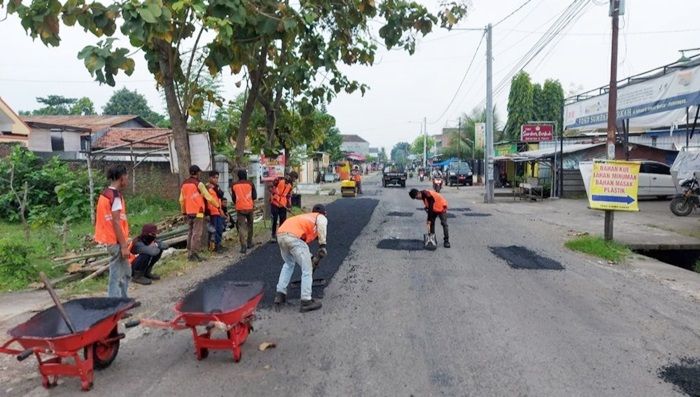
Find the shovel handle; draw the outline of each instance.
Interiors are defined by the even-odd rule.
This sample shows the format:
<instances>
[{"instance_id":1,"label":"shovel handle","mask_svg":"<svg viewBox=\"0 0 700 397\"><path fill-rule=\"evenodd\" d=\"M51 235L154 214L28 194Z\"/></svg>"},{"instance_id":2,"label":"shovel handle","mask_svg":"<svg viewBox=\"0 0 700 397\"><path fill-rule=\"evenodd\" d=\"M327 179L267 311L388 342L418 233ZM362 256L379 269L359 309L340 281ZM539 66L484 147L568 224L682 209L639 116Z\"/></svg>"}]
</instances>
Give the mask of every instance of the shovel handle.
<instances>
[{"instance_id":1,"label":"shovel handle","mask_svg":"<svg viewBox=\"0 0 700 397\"><path fill-rule=\"evenodd\" d=\"M23 361L33 354L34 354L34 350L32 349L28 349L16 356L16 357L19 362Z\"/></svg>"}]
</instances>

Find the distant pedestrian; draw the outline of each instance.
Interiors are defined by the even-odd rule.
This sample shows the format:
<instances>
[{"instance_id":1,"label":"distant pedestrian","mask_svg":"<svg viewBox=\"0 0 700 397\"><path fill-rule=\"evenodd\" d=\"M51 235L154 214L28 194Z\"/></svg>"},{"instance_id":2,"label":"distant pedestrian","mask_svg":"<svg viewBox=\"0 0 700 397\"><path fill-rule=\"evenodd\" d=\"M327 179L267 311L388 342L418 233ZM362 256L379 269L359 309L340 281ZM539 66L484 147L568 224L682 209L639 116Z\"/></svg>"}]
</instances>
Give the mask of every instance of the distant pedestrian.
<instances>
[{"instance_id":1,"label":"distant pedestrian","mask_svg":"<svg viewBox=\"0 0 700 397\"><path fill-rule=\"evenodd\" d=\"M168 248L168 245L157 239L158 228L153 224L147 224L142 227L141 234L134 239L130 245L131 264L133 275L132 280L136 283L144 285L149 285L156 280L160 280L160 276L152 272L155 265L159 260L164 250Z\"/></svg>"},{"instance_id":2,"label":"distant pedestrian","mask_svg":"<svg viewBox=\"0 0 700 397\"><path fill-rule=\"evenodd\" d=\"M198 255L201 245L203 232L205 211L205 201L215 207L219 207L219 202L212 197L204 184L200 180L201 169L196 165L192 165L189 170L190 177L182 183L179 200L182 212L187 218L189 229L187 241L188 256L188 260L193 261L202 261L201 257Z\"/></svg>"},{"instance_id":3,"label":"distant pedestrian","mask_svg":"<svg viewBox=\"0 0 700 397\"><path fill-rule=\"evenodd\" d=\"M237 214L237 224L240 246L241 244L240 252L245 254L247 249L253 248L253 234L254 208L254 202L257 198L257 193L255 187L252 182L247 179L247 172L244 170L237 170L238 181L231 186L231 195Z\"/></svg>"},{"instance_id":4,"label":"distant pedestrian","mask_svg":"<svg viewBox=\"0 0 700 397\"><path fill-rule=\"evenodd\" d=\"M98 199L96 209L96 218L94 239L97 243L105 245L110 256L109 267L108 296L126 298L129 280L131 276L131 268L128 261L129 255L129 248L128 244L129 230L126 205L122 192L128 185L128 174L125 165L112 165L107 171L106 175L110 185L102 191Z\"/></svg>"},{"instance_id":5,"label":"distant pedestrian","mask_svg":"<svg viewBox=\"0 0 700 397\"><path fill-rule=\"evenodd\" d=\"M278 225L282 225L287 218L287 212L290 207L291 209L291 196L294 183L298 178L298 174L294 171L292 171L284 177L279 177L274 180L270 188L270 205L272 222L271 220L271 240L272 242L276 241L276 233Z\"/></svg>"},{"instance_id":6,"label":"distant pedestrian","mask_svg":"<svg viewBox=\"0 0 700 397\"><path fill-rule=\"evenodd\" d=\"M321 301L312 300L313 267L309 244L318 238L319 245L318 256L321 258L327 255L327 227L328 223L325 206L318 204L312 208L312 212L291 217L278 229L278 243L284 263L281 270L274 300L276 307L286 302L287 289L296 266L299 265L301 269L301 299L300 312L308 312L322 308Z\"/></svg>"},{"instance_id":7,"label":"distant pedestrian","mask_svg":"<svg viewBox=\"0 0 700 397\"><path fill-rule=\"evenodd\" d=\"M427 190L420 191L412 188L408 195L413 199L418 200L422 200L427 214L427 221L430 235L435 233L435 222L437 218L440 218L444 236L444 248L450 248L449 235L447 220L447 214L448 202L444 197L435 191Z\"/></svg>"},{"instance_id":8,"label":"distant pedestrian","mask_svg":"<svg viewBox=\"0 0 700 397\"><path fill-rule=\"evenodd\" d=\"M224 247L222 245L222 238L225 227L226 218L223 215L222 205L223 193L219 187L218 182L219 176L219 172L215 171L209 172L209 180L207 185L207 189L209 193L214 199L218 201L218 207L207 202L207 211L211 228L214 231L210 235L209 243L213 243L213 251L220 253L224 251Z\"/></svg>"}]
</instances>

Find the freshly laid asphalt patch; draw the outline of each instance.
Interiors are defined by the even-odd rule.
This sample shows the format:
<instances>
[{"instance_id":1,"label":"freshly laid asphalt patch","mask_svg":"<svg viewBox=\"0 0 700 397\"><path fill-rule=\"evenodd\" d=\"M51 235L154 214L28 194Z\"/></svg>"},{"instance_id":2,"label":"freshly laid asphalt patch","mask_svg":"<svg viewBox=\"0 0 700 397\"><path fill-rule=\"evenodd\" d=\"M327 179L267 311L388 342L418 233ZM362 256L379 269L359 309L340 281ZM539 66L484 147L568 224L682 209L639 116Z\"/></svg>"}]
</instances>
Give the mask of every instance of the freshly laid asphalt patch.
<instances>
[{"instance_id":1,"label":"freshly laid asphalt patch","mask_svg":"<svg viewBox=\"0 0 700 397\"><path fill-rule=\"evenodd\" d=\"M449 211L446 215L447 218L456 218L455 214L449 213Z\"/></svg>"},{"instance_id":2,"label":"freshly laid asphalt patch","mask_svg":"<svg viewBox=\"0 0 700 397\"><path fill-rule=\"evenodd\" d=\"M405 217L409 217L413 216L413 213L407 212L399 212L393 211L395 212L390 212L386 215L388 216Z\"/></svg>"},{"instance_id":3,"label":"freshly laid asphalt patch","mask_svg":"<svg viewBox=\"0 0 700 397\"><path fill-rule=\"evenodd\" d=\"M540 270L563 270L564 268L560 263L549 258L544 257L522 246L492 247L490 245L489 250L495 255L506 261L511 268L517 269Z\"/></svg>"},{"instance_id":4,"label":"freshly laid asphalt patch","mask_svg":"<svg viewBox=\"0 0 700 397\"><path fill-rule=\"evenodd\" d=\"M385 239L380 241L377 245L377 249L400 250L413 251L424 250L424 244L422 240L410 239Z\"/></svg>"},{"instance_id":5,"label":"freshly laid asphalt patch","mask_svg":"<svg viewBox=\"0 0 700 397\"><path fill-rule=\"evenodd\" d=\"M467 207L463 207L459 208L449 208L449 211L458 212L467 212L471 211L471 209Z\"/></svg>"},{"instance_id":6,"label":"freshly laid asphalt patch","mask_svg":"<svg viewBox=\"0 0 700 397\"><path fill-rule=\"evenodd\" d=\"M370 219L378 201L373 199L364 199L358 198L351 200L338 200L326 206L328 214L328 254L321 262L319 267L314 274L314 278L323 278L330 281L348 254L351 246ZM234 264L230 265L220 273L199 283L195 289L207 288L221 281L262 281L264 285L264 294L261 305L268 308L273 302L275 291L283 261L277 244L265 243ZM298 299L298 291L288 287L288 299ZM314 296L318 297L322 295L325 286L314 287ZM291 280L299 280L301 271L298 265ZM311 248L312 253L317 250L317 243L312 243Z\"/></svg>"},{"instance_id":7,"label":"freshly laid asphalt patch","mask_svg":"<svg viewBox=\"0 0 700 397\"><path fill-rule=\"evenodd\" d=\"M668 383L674 384L681 391L692 397L700 397L700 359L696 358L681 358L680 362L675 364L664 366L659 372L659 377Z\"/></svg>"},{"instance_id":8,"label":"freshly laid asphalt patch","mask_svg":"<svg viewBox=\"0 0 700 397\"><path fill-rule=\"evenodd\" d=\"M464 213L461 215L469 217L487 217L492 215L488 213Z\"/></svg>"}]
</instances>

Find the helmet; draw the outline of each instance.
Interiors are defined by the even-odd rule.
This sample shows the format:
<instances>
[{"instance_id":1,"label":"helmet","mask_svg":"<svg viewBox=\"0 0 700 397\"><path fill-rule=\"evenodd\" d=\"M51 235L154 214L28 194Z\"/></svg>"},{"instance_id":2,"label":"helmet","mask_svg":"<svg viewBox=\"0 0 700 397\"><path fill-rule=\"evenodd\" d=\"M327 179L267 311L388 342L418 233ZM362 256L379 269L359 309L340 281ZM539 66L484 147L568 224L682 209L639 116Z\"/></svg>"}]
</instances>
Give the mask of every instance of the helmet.
<instances>
[{"instance_id":1,"label":"helmet","mask_svg":"<svg viewBox=\"0 0 700 397\"><path fill-rule=\"evenodd\" d=\"M319 213L325 215L326 215L327 212L325 206L322 204L317 204L313 206L312 211L314 213Z\"/></svg>"}]
</instances>

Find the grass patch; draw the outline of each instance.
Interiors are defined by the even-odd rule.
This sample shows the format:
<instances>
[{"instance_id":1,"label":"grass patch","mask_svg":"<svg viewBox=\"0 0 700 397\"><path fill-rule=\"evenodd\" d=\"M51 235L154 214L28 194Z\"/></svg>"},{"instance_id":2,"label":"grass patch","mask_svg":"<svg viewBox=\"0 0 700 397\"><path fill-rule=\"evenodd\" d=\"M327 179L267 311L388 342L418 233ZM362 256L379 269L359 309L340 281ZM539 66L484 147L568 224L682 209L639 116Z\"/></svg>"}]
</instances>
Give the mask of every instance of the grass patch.
<instances>
[{"instance_id":1,"label":"grass patch","mask_svg":"<svg viewBox=\"0 0 700 397\"><path fill-rule=\"evenodd\" d=\"M108 279L106 272L105 275L82 282L75 282L67 284L61 291L61 296L65 298L72 298L78 296L92 296L101 294L106 296Z\"/></svg>"},{"instance_id":2,"label":"grass patch","mask_svg":"<svg viewBox=\"0 0 700 397\"><path fill-rule=\"evenodd\" d=\"M617 263L622 262L631 252L626 246L612 241L607 241L600 237L596 236L582 236L566 242L565 246L572 250L581 252Z\"/></svg>"}]
</instances>

